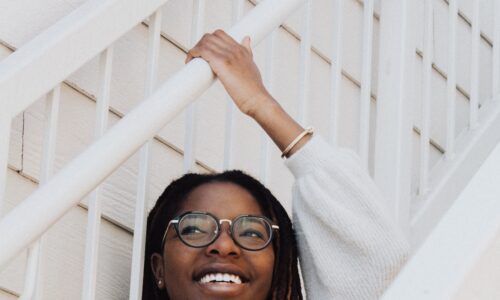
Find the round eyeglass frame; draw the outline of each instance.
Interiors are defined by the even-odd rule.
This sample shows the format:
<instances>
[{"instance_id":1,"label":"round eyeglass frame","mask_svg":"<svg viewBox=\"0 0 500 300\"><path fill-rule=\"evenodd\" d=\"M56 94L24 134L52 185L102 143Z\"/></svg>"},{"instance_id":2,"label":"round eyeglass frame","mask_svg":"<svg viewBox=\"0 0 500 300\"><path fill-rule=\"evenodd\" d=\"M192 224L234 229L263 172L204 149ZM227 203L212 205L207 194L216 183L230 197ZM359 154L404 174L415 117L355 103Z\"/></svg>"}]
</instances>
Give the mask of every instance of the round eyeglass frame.
<instances>
[{"instance_id":1,"label":"round eyeglass frame","mask_svg":"<svg viewBox=\"0 0 500 300\"><path fill-rule=\"evenodd\" d=\"M168 231L171 225L173 225L178 237L182 243L189 247L194 248L203 248L208 246L216 241L219 237L222 231L221 226L223 222L228 222L230 226L229 231L231 238L236 245L241 248L250 251L258 251L262 250L268 246L274 238L275 234L274 233L275 230L279 230L279 226L273 224L273 222L268 218L264 216L246 215L240 215L232 220L226 219L219 219L213 215L207 212L195 211L188 211L177 216L170 220L168 224L162 239L162 249L164 248ZM204 245L196 246L191 245L184 241L179 232L178 226L182 219L187 215L193 215L191 214L200 215L206 215L212 218L216 221L216 233L212 240ZM233 235L233 224L237 222L240 219L246 217L251 217L260 219L270 226L270 234L268 240L262 247L255 249L248 248L240 244L237 240Z\"/></svg>"}]
</instances>

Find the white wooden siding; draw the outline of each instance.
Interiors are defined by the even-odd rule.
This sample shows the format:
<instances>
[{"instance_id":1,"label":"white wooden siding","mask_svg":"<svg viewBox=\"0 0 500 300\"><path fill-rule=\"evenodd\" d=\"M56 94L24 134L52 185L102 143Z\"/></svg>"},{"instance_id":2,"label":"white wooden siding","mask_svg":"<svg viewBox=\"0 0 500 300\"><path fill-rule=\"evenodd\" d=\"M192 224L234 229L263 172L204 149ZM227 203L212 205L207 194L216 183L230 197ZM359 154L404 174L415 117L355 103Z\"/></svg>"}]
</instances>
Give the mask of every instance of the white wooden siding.
<instances>
[{"instance_id":1,"label":"white wooden siding","mask_svg":"<svg viewBox=\"0 0 500 300\"><path fill-rule=\"evenodd\" d=\"M42 269L41 283L43 299L79 299L82 281L85 234L87 216L85 208L79 206L74 208L58 222L45 234L42 248L41 271ZM126 299L128 288L128 274L130 266L131 246L132 234L107 221L103 221L101 235L100 259L97 291L97 299ZM22 200L37 187L36 183L9 169L8 176L6 211L8 211ZM0 274L0 286L5 286L11 291L20 294L24 280L24 274L26 251L24 251L4 270Z\"/></svg>"},{"instance_id":2,"label":"white wooden siding","mask_svg":"<svg viewBox=\"0 0 500 300\"><path fill-rule=\"evenodd\" d=\"M124 299L127 293L134 214L136 179L138 171L138 155L134 155L102 184L103 222L99 262L98 299ZM56 267L44 269L44 299L74 299L80 297L86 215L86 198L81 206L74 209L51 230L45 243L44 264L54 263ZM55 167L56 171L79 153L92 141L95 113L95 98L98 88L98 59L95 58L71 76L62 87L61 110ZM357 149L359 140L359 110L363 16L363 1L346 0L344 5L343 70L341 85L339 132L339 145ZM146 67L147 39L147 26L141 23L114 44L114 67L111 88L111 110L109 117L110 127L140 102L143 96ZM326 112L330 101L329 70L334 37L331 33L334 12L332 0L314 0L312 24L312 47L310 89L307 120L314 120L313 124L324 137L328 136L329 117ZM35 187L39 177L43 121L43 101L39 101L13 121L9 161L10 168L19 172L9 171L9 180L14 180L15 191L8 191L8 201L22 201ZM0 13L0 60L12 51L1 43L19 47L80 5L84 0L6 1ZM197 171L221 170L223 166L225 107L227 97L222 86L217 83L198 100L195 156L198 161ZM447 1L434 0L434 62L432 95L430 171L441 156L446 140L445 132L447 49ZM276 33L273 83L274 97L294 116L298 116L299 52L300 20L304 13L300 9ZM158 82L162 82L181 68L191 37L192 0L169 0L163 10L162 37L158 69ZM180 114L159 133L153 142L152 153L150 207L169 182L182 174L182 151L184 143L184 114ZM470 19L472 7L467 0L460 0L459 4L457 65L456 130L457 135L467 127L470 63ZM261 130L253 121L237 112L234 124L234 147L231 168L243 169L257 177L259 173L260 147L259 143ZM480 44L480 102L491 95L491 42L493 34L492 0L483 0L480 13L482 36ZM290 211L292 177L282 163L277 149L273 147L270 153L270 170L268 182L271 189ZM379 32L379 1L375 1L374 27L373 32L372 101L370 121L370 170L373 174L374 125L376 120L376 110ZM206 8L205 31L212 31L218 28L228 28L231 22L231 0L212 0ZM6 287L16 292L21 291L24 268L24 253L12 265L0 274L0 287ZM421 80L423 39L422 26L417 26L416 100L421 101ZM419 166L418 131L420 127L420 109L415 109L412 117L415 125L413 155L413 166ZM263 43L254 50L257 63L263 71L265 60L265 47ZM418 167L413 167L413 195L418 182ZM418 1L417 18L423 21L423 1ZM421 203L417 200L412 202L412 211L416 211ZM251 2L245 1L245 12L254 7ZM0 299L7 297L0 290Z\"/></svg>"}]
</instances>

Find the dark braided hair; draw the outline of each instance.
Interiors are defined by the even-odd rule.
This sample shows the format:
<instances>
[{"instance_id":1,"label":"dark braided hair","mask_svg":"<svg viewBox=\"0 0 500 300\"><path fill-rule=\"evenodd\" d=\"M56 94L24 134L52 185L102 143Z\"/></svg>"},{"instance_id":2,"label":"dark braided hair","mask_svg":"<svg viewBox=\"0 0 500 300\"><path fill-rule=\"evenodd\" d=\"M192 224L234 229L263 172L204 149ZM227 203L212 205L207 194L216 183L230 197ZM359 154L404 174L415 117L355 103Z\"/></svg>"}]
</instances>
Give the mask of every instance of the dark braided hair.
<instances>
[{"instance_id":1,"label":"dark braided hair","mask_svg":"<svg viewBox=\"0 0 500 300\"><path fill-rule=\"evenodd\" d=\"M291 222L284 208L268 189L257 180L241 171L235 170L212 174L187 174L172 182L164 191L149 214L147 224L146 242L143 285L143 300L165 300L170 299L165 289L161 290L157 287L150 261L151 256L155 253L162 253L161 241L169 221L174 218L180 209L183 202L191 191L204 184L215 182L226 182L235 184L245 189L256 199L264 214L280 227L279 232L273 240L273 247L275 255L275 262L271 289L267 300L302 300L300 277L298 271L298 259L296 242Z\"/></svg>"}]
</instances>

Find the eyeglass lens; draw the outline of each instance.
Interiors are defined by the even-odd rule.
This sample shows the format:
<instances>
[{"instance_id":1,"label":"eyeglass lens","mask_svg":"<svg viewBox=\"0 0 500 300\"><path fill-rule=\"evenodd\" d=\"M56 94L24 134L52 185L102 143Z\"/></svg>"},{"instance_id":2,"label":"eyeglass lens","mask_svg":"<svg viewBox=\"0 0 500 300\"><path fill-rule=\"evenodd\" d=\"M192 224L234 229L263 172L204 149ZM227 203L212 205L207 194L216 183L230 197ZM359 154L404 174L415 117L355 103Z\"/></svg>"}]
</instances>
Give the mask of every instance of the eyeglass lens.
<instances>
[{"instance_id":1,"label":"eyeglass lens","mask_svg":"<svg viewBox=\"0 0 500 300\"><path fill-rule=\"evenodd\" d=\"M178 222L178 233L183 242L193 247L203 247L208 245L216 239L218 234L218 227L217 220L210 215L202 214L187 214ZM236 243L246 249L253 250L260 250L268 244L271 238L272 230L271 226L265 219L251 216L244 216L236 219L233 224L232 231L232 237Z\"/></svg>"}]
</instances>

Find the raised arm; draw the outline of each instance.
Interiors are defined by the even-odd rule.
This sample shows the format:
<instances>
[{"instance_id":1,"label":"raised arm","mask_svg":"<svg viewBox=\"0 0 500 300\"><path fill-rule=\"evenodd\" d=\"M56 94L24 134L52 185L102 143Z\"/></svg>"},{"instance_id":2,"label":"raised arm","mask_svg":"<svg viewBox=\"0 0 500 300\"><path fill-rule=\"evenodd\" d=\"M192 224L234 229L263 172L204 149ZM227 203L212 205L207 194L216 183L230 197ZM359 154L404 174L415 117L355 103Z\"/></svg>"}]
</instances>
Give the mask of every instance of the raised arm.
<instances>
[{"instance_id":1,"label":"raised arm","mask_svg":"<svg viewBox=\"0 0 500 300\"><path fill-rule=\"evenodd\" d=\"M195 47L188 52L186 62L196 57L200 57L208 61L213 71L218 77L237 106L242 112L255 120L266 132L282 152L304 130L294 119L289 116L265 88L259 70L254 62L249 37L245 38L242 44L238 43L222 30L218 30L211 34L205 34ZM309 140L311 136L306 136L287 153L289 157L298 150Z\"/></svg>"}]
</instances>

